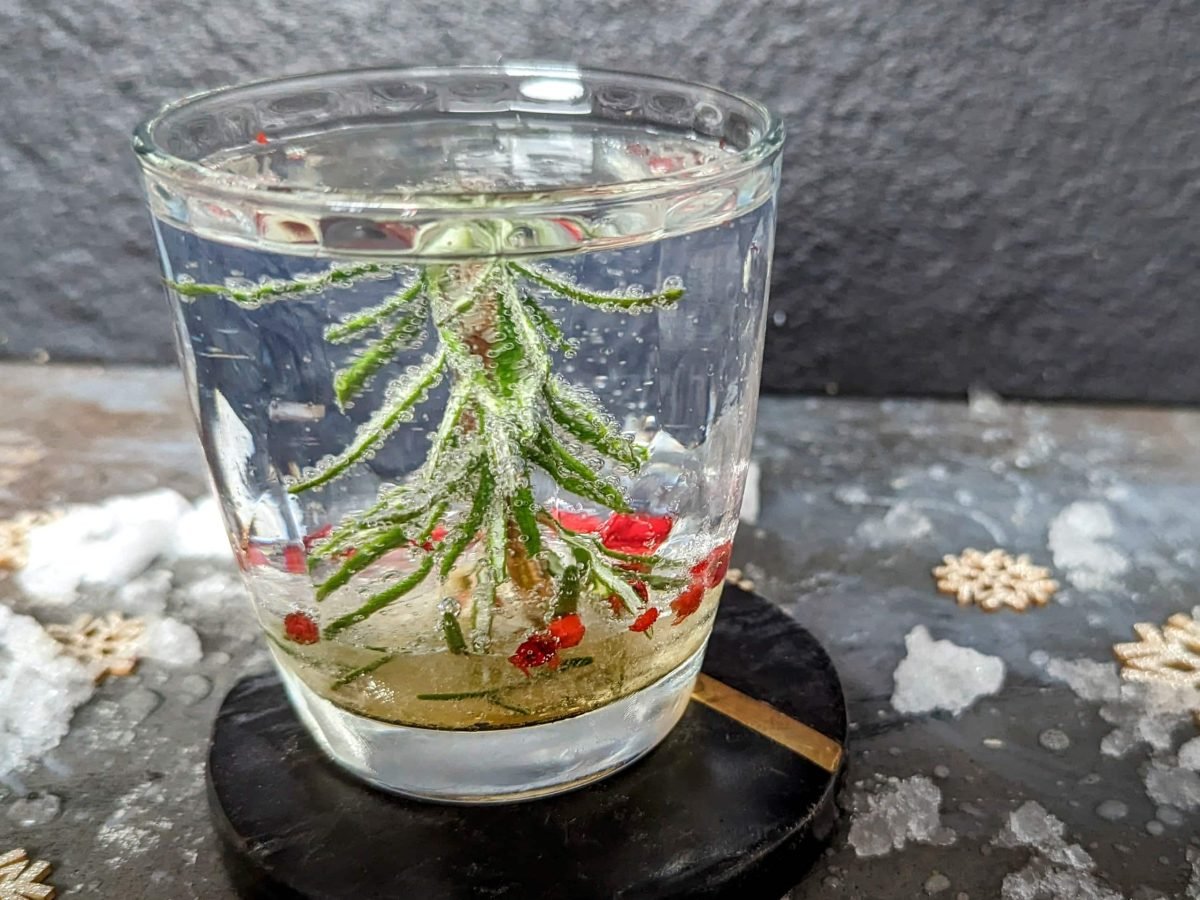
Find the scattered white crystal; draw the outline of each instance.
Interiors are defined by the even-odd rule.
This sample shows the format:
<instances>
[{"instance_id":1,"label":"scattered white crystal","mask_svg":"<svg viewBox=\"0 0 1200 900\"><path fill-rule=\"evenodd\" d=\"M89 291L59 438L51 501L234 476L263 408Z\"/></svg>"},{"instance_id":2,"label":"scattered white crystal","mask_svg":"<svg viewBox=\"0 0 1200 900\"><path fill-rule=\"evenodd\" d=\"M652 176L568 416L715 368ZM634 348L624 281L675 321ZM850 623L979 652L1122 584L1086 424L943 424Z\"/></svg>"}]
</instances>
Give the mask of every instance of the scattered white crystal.
<instances>
[{"instance_id":1,"label":"scattered white crystal","mask_svg":"<svg viewBox=\"0 0 1200 900\"><path fill-rule=\"evenodd\" d=\"M1070 747L1070 740L1067 734L1061 730L1056 728L1053 728L1044 730L1039 736L1039 742L1041 746L1053 752L1060 752L1064 751Z\"/></svg>"},{"instance_id":2,"label":"scattered white crystal","mask_svg":"<svg viewBox=\"0 0 1200 900\"><path fill-rule=\"evenodd\" d=\"M970 418L975 421L986 422L995 422L1003 420L1004 416L1003 403L1000 396L983 385L975 385L968 388L968 413Z\"/></svg>"},{"instance_id":3,"label":"scattered white crystal","mask_svg":"<svg viewBox=\"0 0 1200 900\"><path fill-rule=\"evenodd\" d=\"M1071 504L1062 510L1050 524L1048 543L1056 567L1064 571L1071 584L1083 590L1099 590L1114 587L1118 578L1129 569L1129 560L1107 541L1116 534L1116 527L1108 507L1102 503L1091 501L1080 501Z\"/></svg>"},{"instance_id":4,"label":"scattered white crystal","mask_svg":"<svg viewBox=\"0 0 1200 900\"><path fill-rule=\"evenodd\" d=\"M199 636L193 628L175 619L165 618L148 623L139 643L139 655L144 659L154 660L172 666L187 666L196 664L201 660L203 655Z\"/></svg>"},{"instance_id":5,"label":"scattered white crystal","mask_svg":"<svg viewBox=\"0 0 1200 900\"><path fill-rule=\"evenodd\" d=\"M1165 825L1173 827L1178 827L1184 823L1184 816L1182 812L1173 806L1166 805L1160 806L1156 809L1156 818Z\"/></svg>"},{"instance_id":6,"label":"scattered white crystal","mask_svg":"<svg viewBox=\"0 0 1200 900\"><path fill-rule=\"evenodd\" d=\"M1030 659L1043 667L1050 676L1063 681L1083 700L1101 703L1100 714L1103 720L1117 727L1101 742L1101 751L1107 756L1122 757L1144 742L1157 752L1172 750L1174 731L1191 721L1195 702L1194 689L1151 683L1130 683L1121 681L1116 665L1084 659L1065 660L1034 653Z\"/></svg>"},{"instance_id":7,"label":"scattered white crystal","mask_svg":"<svg viewBox=\"0 0 1200 900\"><path fill-rule=\"evenodd\" d=\"M56 746L67 733L74 710L92 696L95 687L92 675L84 665L60 652L60 645L31 617L15 614L7 607L0 604L0 778L25 767Z\"/></svg>"},{"instance_id":8,"label":"scattered white crystal","mask_svg":"<svg viewBox=\"0 0 1200 900\"><path fill-rule=\"evenodd\" d=\"M1127 804L1119 800L1111 799L1101 802L1096 809L1096 813L1099 817L1108 821L1118 821L1125 818L1128 814L1129 810Z\"/></svg>"},{"instance_id":9,"label":"scattered white crystal","mask_svg":"<svg viewBox=\"0 0 1200 900\"><path fill-rule=\"evenodd\" d=\"M881 518L871 518L860 523L857 532L858 536L872 547L878 548L889 545L905 545L923 538L932 533L932 524L928 518L905 501L900 501Z\"/></svg>"},{"instance_id":10,"label":"scattered white crystal","mask_svg":"<svg viewBox=\"0 0 1200 900\"><path fill-rule=\"evenodd\" d=\"M1151 762L1143 776L1147 794L1151 800L1161 805L1168 805L1184 810L1200 809L1200 773L1191 770L1168 765L1158 760Z\"/></svg>"},{"instance_id":11,"label":"scattered white crystal","mask_svg":"<svg viewBox=\"0 0 1200 900\"><path fill-rule=\"evenodd\" d=\"M17 583L26 595L43 603L66 604L74 600L80 587L87 586L114 589L143 572L153 560L163 555L173 543L176 523L191 507L183 497L172 490L162 489L139 495L113 497L98 505L79 505L68 507L62 516L30 530L28 537L28 562L17 575Z\"/></svg>"},{"instance_id":12,"label":"scattered white crystal","mask_svg":"<svg viewBox=\"0 0 1200 900\"><path fill-rule=\"evenodd\" d=\"M180 588L179 595L185 607L193 613L207 614L222 613L233 608L240 611L248 601L249 594L242 579L232 572L216 572L204 576Z\"/></svg>"},{"instance_id":13,"label":"scattered white crystal","mask_svg":"<svg viewBox=\"0 0 1200 900\"><path fill-rule=\"evenodd\" d=\"M927 895L935 895L950 888L952 883L949 878L942 873L936 872L925 881L924 890Z\"/></svg>"},{"instance_id":14,"label":"scattered white crystal","mask_svg":"<svg viewBox=\"0 0 1200 900\"><path fill-rule=\"evenodd\" d=\"M1004 683L1005 667L1002 659L983 654L973 649L959 646L947 640L933 640L925 626L916 626L906 637L907 655L894 672L895 689L890 703L898 712L918 714L944 709L957 716L980 698L998 692Z\"/></svg>"},{"instance_id":15,"label":"scattered white crystal","mask_svg":"<svg viewBox=\"0 0 1200 900\"><path fill-rule=\"evenodd\" d=\"M1200 736L1185 742L1180 748L1178 752L1178 764L1182 768L1200 772Z\"/></svg>"},{"instance_id":16,"label":"scattered white crystal","mask_svg":"<svg viewBox=\"0 0 1200 900\"><path fill-rule=\"evenodd\" d=\"M169 554L174 558L184 560L204 560L232 564L233 558L228 534L216 500L212 497L204 497L197 501L191 509L182 515L178 521Z\"/></svg>"},{"instance_id":17,"label":"scattered white crystal","mask_svg":"<svg viewBox=\"0 0 1200 900\"><path fill-rule=\"evenodd\" d=\"M834 489L834 498L840 502L847 505L856 506L866 505L871 502L871 498L868 492L860 485L844 485Z\"/></svg>"},{"instance_id":18,"label":"scattered white crystal","mask_svg":"<svg viewBox=\"0 0 1200 900\"><path fill-rule=\"evenodd\" d=\"M1117 700L1120 696L1122 682L1116 664L1109 662L1099 662L1088 659L1068 660L1048 657L1043 653L1036 653L1029 658L1036 664L1044 668L1051 677L1066 682L1069 688L1084 701L1095 702Z\"/></svg>"},{"instance_id":19,"label":"scattered white crystal","mask_svg":"<svg viewBox=\"0 0 1200 900\"><path fill-rule=\"evenodd\" d=\"M1022 870L1005 876L1001 890L1002 900L1123 900L1121 895L1099 881L1094 874L1095 862L1080 845L1067 843L1064 837L1064 824L1035 801L1028 801L1012 813L994 843L1002 847L1031 849L1035 855Z\"/></svg>"},{"instance_id":20,"label":"scattered white crystal","mask_svg":"<svg viewBox=\"0 0 1200 900\"><path fill-rule=\"evenodd\" d=\"M955 833L941 825L939 810L942 791L925 776L914 776L907 779L888 778L877 793L855 797L853 803L854 811L848 839L859 857L883 855L903 848L908 841L943 846L954 843Z\"/></svg>"},{"instance_id":21,"label":"scattered white crystal","mask_svg":"<svg viewBox=\"0 0 1200 900\"><path fill-rule=\"evenodd\" d=\"M32 827L47 824L57 818L61 810L62 802L58 796L52 793L45 793L20 798L11 803L7 811L7 816L9 820L22 827Z\"/></svg>"},{"instance_id":22,"label":"scattered white crystal","mask_svg":"<svg viewBox=\"0 0 1200 900\"><path fill-rule=\"evenodd\" d=\"M112 597L112 607L125 614L146 618L163 615L166 609L167 599L172 586L173 576L170 570L159 568L150 570L121 586Z\"/></svg>"}]
</instances>

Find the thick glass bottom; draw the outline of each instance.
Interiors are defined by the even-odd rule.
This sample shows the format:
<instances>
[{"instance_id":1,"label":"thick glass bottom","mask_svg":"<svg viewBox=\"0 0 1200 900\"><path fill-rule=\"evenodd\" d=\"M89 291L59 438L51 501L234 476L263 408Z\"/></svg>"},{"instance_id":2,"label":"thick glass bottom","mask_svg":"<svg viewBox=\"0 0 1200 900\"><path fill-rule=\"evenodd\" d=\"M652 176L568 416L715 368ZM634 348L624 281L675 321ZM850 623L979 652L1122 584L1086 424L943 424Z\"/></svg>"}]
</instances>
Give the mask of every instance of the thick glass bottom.
<instances>
[{"instance_id":1,"label":"thick glass bottom","mask_svg":"<svg viewBox=\"0 0 1200 900\"><path fill-rule=\"evenodd\" d=\"M681 718L703 659L703 646L677 668L642 690L595 710L550 723L486 731L460 731L420 728L389 724L351 713L323 699L284 666L277 666L293 707L320 746L337 764L376 787L413 798L463 804L508 802L547 796L576 788L614 773L654 748Z\"/></svg>"}]
</instances>

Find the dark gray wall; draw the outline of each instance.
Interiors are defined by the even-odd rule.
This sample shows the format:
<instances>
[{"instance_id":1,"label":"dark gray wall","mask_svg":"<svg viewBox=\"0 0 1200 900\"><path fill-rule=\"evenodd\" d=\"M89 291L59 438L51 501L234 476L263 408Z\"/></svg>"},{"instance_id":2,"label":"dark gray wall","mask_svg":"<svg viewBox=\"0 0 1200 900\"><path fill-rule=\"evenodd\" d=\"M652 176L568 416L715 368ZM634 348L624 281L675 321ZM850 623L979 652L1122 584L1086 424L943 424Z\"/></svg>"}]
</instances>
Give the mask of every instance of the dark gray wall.
<instances>
[{"instance_id":1,"label":"dark gray wall","mask_svg":"<svg viewBox=\"0 0 1200 900\"><path fill-rule=\"evenodd\" d=\"M1192 219L1200 191L1200 3L1122 0L695 0L688 2L537 0L406 2L402 0L0 0L0 354L25 358L44 348L53 359L170 360L168 331L126 137L133 122L165 98L250 77L360 64L473 61L546 56L703 79L766 98L785 114L790 128L765 379L768 388L874 393L954 393L980 382L1012 396L1200 401L1200 363L1191 348L1200 337L1200 262Z\"/></svg>"}]
</instances>

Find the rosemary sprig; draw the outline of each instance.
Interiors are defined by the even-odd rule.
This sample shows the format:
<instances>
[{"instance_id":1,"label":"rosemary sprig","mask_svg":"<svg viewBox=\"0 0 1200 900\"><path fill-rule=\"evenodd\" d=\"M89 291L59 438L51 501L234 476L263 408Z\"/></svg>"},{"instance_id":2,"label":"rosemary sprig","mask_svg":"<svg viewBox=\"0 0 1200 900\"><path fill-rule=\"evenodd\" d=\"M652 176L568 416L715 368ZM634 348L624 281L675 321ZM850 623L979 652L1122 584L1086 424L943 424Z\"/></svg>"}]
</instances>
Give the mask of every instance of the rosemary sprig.
<instances>
[{"instance_id":1,"label":"rosemary sprig","mask_svg":"<svg viewBox=\"0 0 1200 900\"><path fill-rule=\"evenodd\" d=\"M246 306L353 284L368 278L392 278L399 282L379 303L345 317L325 330L328 343L355 348L352 356L335 375L333 389L340 408L360 398L403 352L424 346L431 330L438 340L419 364L390 379L379 405L345 448L287 486L293 495L323 488L375 453L401 424L410 419L444 377L451 381L445 411L432 435L424 464L400 485L384 487L366 510L346 517L310 553L310 571L337 559L337 566L316 585L319 600L341 589L390 552L406 548L416 567L324 627L323 636L331 639L408 594L432 576L444 581L469 558L475 580L468 641L456 616L447 614L439 621L449 650L480 652L488 646L497 587L511 580L547 604L546 612L561 616L575 610L585 593L614 598L630 613L645 605L633 586L640 583L659 591L685 582L684 575L669 559L613 552L594 537L563 529L533 492L533 477L539 470L561 489L620 514L634 510L626 493L602 473L609 462L635 474L649 458L649 451L626 436L595 396L553 374L554 354L572 355L576 348L546 304L553 298L630 314L674 305L683 297L683 287L670 285L648 293L590 291L546 267L497 258L484 263L428 264L406 279L398 267L365 262L287 281L268 281L250 288L172 282L170 286L184 297L219 295ZM548 533L569 546L571 558L565 565L544 538ZM449 529L437 540L430 539L436 527Z\"/></svg>"}]
</instances>

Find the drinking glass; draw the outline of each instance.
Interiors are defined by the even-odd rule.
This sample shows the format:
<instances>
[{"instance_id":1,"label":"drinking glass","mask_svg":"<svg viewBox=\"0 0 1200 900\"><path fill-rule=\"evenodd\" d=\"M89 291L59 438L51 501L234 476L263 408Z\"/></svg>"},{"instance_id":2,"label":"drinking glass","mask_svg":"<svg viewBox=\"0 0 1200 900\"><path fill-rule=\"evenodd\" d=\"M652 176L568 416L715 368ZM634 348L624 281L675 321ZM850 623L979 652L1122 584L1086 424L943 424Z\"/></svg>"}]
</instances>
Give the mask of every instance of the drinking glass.
<instances>
[{"instance_id":1,"label":"drinking glass","mask_svg":"<svg viewBox=\"0 0 1200 900\"><path fill-rule=\"evenodd\" d=\"M362 70L280 79L199 94L168 106L137 129L135 139L182 367L224 519L266 641L294 709L329 757L366 781L405 795L454 802L494 802L554 793L610 774L655 747L680 718L702 660L730 557L755 418L782 136L780 122L756 103L707 86L557 64Z\"/></svg>"}]
</instances>

